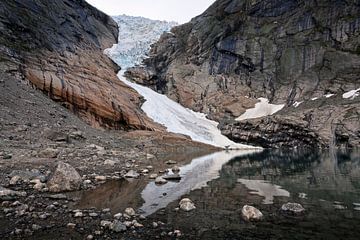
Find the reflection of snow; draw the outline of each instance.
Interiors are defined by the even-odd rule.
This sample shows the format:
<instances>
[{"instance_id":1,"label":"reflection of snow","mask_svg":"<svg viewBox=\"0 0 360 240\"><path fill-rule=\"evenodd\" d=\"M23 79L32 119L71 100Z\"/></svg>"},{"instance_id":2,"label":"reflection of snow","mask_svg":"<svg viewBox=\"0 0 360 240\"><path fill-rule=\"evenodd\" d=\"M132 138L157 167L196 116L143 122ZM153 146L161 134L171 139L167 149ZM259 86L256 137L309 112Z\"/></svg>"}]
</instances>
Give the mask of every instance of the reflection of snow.
<instances>
[{"instance_id":1,"label":"reflection of snow","mask_svg":"<svg viewBox=\"0 0 360 240\"><path fill-rule=\"evenodd\" d=\"M272 204L275 196L279 196L290 197L290 193L279 186L271 183L267 181L260 180L256 180L238 179L238 182L245 185L249 190L251 190L250 194L255 194L266 198L263 201L264 204Z\"/></svg>"},{"instance_id":2,"label":"reflection of snow","mask_svg":"<svg viewBox=\"0 0 360 240\"><path fill-rule=\"evenodd\" d=\"M257 118L266 116L271 115L281 110L285 105L285 104L278 105L272 104L270 104L268 99L264 98L259 98L260 102L255 104L255 107L251 109L245 110L247 111L235 120L239 121L249 119Z\"/></svg>"},{"instance_id":3,"label":"reflection of snow","mask_svg":"<svg viewBox=\"0 0 360 240\"><path fill-rule=\"evenodd\" d=\"M143 205L140 209L145 212L145 215L149 215L162 208L164 208L170 203L177 200L182 196L193 190L202 188L206 186L208 182L219 177L219 171L221 170L222 166L235 157L253 153L254 151L247 150L249 151L239 151L219 152L198 158L193 159L191 163L181 168L180 174L183 178L178 182L168 182L167 184L158 186L153 182L149 183L143 191L141 195L145 203ZM165 197L162 193L166 193Z\"/></svg>"},{"instance_id":4,"label":"reflection of snow","mask_svg":"<svg viewBox=\"0 0 360 240\"><path fill-rule=\"evenodd\" d=\"M350 98L351 100L358 96L359 96L360 87L359 89L353 90L347 92L342 95L343 98L348 99Z\"/></svg>"}]
</instances>

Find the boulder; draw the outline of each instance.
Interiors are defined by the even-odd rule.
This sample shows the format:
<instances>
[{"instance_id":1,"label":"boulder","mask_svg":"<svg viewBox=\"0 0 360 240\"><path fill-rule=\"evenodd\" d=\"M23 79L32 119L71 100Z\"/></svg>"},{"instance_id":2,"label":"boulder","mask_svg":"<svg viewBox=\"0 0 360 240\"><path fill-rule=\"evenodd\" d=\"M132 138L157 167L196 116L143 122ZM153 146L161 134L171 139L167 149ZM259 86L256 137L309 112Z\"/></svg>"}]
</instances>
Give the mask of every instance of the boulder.
<instances>
[{"instance_id":1,"label":"boulder","mask_svg":"<svg viewBox=\"0 0 360 240\"><path fill-rule=\"evenodd\" d=\"M244 206L243 207L241 212L242 214L242 218L243 216L244 220L249 221L255 220L257 221L262 219L263 217L263 213L262 215L261 211L254 207L252 206L246 205Z\"/></svg>"},{"instance_id":2,"label":"boulder","mask_svg":"<svg viewBox=\"0 0 360 240\"><path fill-rule=\"evenodd\" d=\"M282 205L281 210L282 211L286 212L290 212L294 214L300 214L304 212L305 210L301 204L297 203L292 203L288 202L288 203Z\"/></svg>"},{"instance_id":3,"label":"boulder","mask_svg":"<svg viewBox=\"0 0 360 240\"><path fill-rule=\"evenodd\" d=\"M57 192L70 191L79 190L81 186L82 182L82 179L78 172L70 165L66 163L62 162L59 162L55 171L48 183L48 187L51 192Z\"/></svg>"},{"instance_id":4,"label":"boulder","mask_svg":"<svg viewBox=\"0 0 360 240\"><path fill-rule=\"evenodd\" d=\"M179 204L181 210L186 211L186 212L191 211L195 209L196 209L196 208L193 202L188 198L185 198L181 200Z\"/></svg>"}]
</instances>

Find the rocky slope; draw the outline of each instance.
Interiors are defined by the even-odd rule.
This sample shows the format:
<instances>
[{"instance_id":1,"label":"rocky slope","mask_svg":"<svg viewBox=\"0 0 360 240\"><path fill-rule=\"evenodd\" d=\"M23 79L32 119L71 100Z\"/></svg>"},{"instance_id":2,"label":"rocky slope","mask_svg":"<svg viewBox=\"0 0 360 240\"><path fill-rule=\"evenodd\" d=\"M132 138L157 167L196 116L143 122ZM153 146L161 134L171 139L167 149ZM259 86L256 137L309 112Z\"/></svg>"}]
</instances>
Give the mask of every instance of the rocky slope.
<instances>
[{"instance_id":1,"label":"rocky slope","mask_svg":"<svg viewBox=\"0 0 360 240\"><path fill-rule=\"evenodd\" d=\"M36 0L28 1L13 0L0 2L0 67L3 72L14 75L19 79L23 79L44 92L52 99L61 103L93 126L118 129L157 129L161 128L146 117L139 107L142 101L138 94L118 80L116 74L118 68L108 57L103 54L104 49L110 47L117 42L118 34L117 24L109 17L88 4L83 0L68 0L56 1Z\"/></svg>"},{"instance_id":2,"label":"rocky slope","mask_svg":"<svg viewBox=\"0 0 360 240\"><path fill-rule=\"evenodd\" d=\"M296 146L344 146L349 147L360 146L360 97L343 98L343 93L360 88L359 70L360 62L360 3L356 1L341 1L263 0L259 1L247 0L218 0L208 10L188 23L172 29L171 33L165 33L150 51L150 57L144 61L146 67L129 70L128 75L133 75L134 79L149 85L185 106L208 114L210 118L220 121L223 133L236 141L258 144L265 147ZM268 98L272 104L287 104L281 111L272 116L255 119L234 120L256 104L260 97Z\"/></svg>"}]
</instances>

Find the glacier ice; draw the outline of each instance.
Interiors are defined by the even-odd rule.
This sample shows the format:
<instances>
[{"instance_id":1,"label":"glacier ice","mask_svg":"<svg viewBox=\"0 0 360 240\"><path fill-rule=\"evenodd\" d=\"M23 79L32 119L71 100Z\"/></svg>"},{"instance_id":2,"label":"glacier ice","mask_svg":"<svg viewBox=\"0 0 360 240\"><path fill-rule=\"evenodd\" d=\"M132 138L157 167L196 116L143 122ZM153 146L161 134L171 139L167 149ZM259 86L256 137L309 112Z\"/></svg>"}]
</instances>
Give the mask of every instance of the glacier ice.
<instances>
[{"instance_id":1,"label":"glacier ice","mask_svg":"<svg viewBox=\"0 0 360 240\"><path fill-rule=\"evenodd\" d=\"M139 17L120 16L113 19L118 23L120 31L118 44L104 51L109 56L119 65L124 69L118 75L119 79L129 86L136 90L139 94L143 96L145 101L141 108L148 116L156 122L165 126L169 132L182 134L190 136L192 140L224 148L235 149L247 149L256 147L241 144L237 144L225 137L217 127L218 123L207 119L205 114L192 111L192 110L185 108L178 103L170 99L166 96L158 93L149 88L143 86L129 81L123 76L124 70L137 64L144 58L149 49L151 44L157 40L164 31L168 31L176 23L170 23L159 21L151 20Z\"/></svg>"}]
</instances>

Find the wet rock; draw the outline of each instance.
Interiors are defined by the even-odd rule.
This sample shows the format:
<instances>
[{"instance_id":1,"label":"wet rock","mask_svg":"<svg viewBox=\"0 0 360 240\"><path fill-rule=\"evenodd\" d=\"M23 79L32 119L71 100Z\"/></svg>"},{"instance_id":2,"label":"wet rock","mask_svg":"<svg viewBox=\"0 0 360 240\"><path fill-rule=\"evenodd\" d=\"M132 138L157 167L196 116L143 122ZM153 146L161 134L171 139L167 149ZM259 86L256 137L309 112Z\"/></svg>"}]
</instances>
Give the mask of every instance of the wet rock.
<instances>
[{"instance_id":1,"label":"wet rock","mask_svg":"<svg viewBox=\"0 0 360 240\"><path fill-rule=\"evenodd\" d=\"M56 158L58 156L59 152L59 150L51 148L46 148L46 149L41 151L38 153L38 157L43 158Z\"/></svg>"},{"instance_id":2,"label":"wet rock","mask_svg":"<svg viewBox=\"0 0 360 240\"><path fill-rule=\"evenodd\" d=\"M174 166L173 168L172 166L172 172L175 173L176 173L180 172L180 168L178 166Z\"/></svg>"},{"instance_id":3,"label":"wet rock","mask_svg":"<svg viewBox=\"0 0 360 240\"><path fill-rule=\"evenodd\" d=\"M1 157L5 160L8 160L12 158L12 154L5 154Z\"/></svg>"},{"instance_id":4,"label":"wet rock","mask_svg":"<svg viewBox=\"0 0 360 240\"><path fill-rule=\"evenodd\" d=\"M261 220L263 217L263 213L262 215L261 211L254 207L253 206L245 205L242 209L242 216L246 221L257 220Z\"/></svg>"},{"instance_id":5,"label":"wet rock","mask_svg":"<svg viewBox=\"0 0 360 240\"><path fill-rule=\"evenodd\" d=\"M82 181L81 177L77 171L70 165L66 163L62 162L59 162L55 171L51 179L49 180L48 185L50 191L53 192L57 192L70 191L79 190L81 186Z\"/></svg>"},{"instance_id":6,"label":"wet rock","mask_svg":"<svg viewBox=\"0 0 360 240\"><path fill-rule=\"evenodd\" d=\"M138 178L140 176L136 171L132 170L131 170L124 176L127 178Z\"/></svg>"},{"instance_id":7,"label":"wet rock","mask_svg":"<svg viewBox=\"0 0 360 240\"><path fill-rule=\"evenodd\" d=\"M170 181L177 181L181 180L181 176L178 174L172 174L170 175L165 175L161 177L164 179Z\"/></svg>"},{"instance_id":8,"label":"wet rock","mask_svg":"<svg viewBox=\"0 0 360 240\"><path fill-rule=\"evenodd\" d=\"M168 181L162 177L160 176L161 177L157 177L155 180L155 184L160 184L158 185L162 184L166 184Z\"/></svg>"},{"instance_id":9,"label":"wet rock","mask_svg":"<svg viewBox=\"0 0 360 240\"><path fill-rule=\"evenodd\" d=\"M305 210L301 204L297 203L292 203L288 202L288 203L282 205L281 210L285 212L290 212L295 214L299 214L304 212Z\"/></svg>"},{"instance_id":10,"label":"wet rock","mask_svg":"<svg viewBox=\"0 0 360 240\"><path fill-rule=\"evenodd\" d=\"M185 198L181 200L179 204L180 209L187 212L196 209L196 208L193 202L188 198Z\"/></svg>"},{"instance_id":11,"label":"wet rock","mask_svg":"<svg viewBox=\"0 0 360 240\"><path fill-rule=\"evenodd\" d=\"M126 212L124 213L130 216L135 216L136 214L135 210L132 208L126 208L124 212Z\"/></svg>"},{"instance_id":12,"label":"wet rock","mask_svg":"<svg viewBox=\"0 0 360 240\"><path fill-rule=\"evenodd\" d=\"M123 232L127 230L127 226L123 223L117 220L116 220L112 223L111 224L110 229L115 232Z\"/></svg>"}]
</instances>

